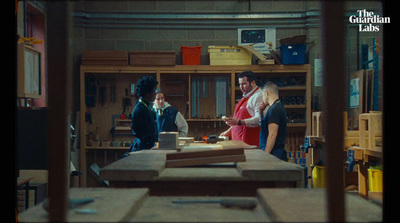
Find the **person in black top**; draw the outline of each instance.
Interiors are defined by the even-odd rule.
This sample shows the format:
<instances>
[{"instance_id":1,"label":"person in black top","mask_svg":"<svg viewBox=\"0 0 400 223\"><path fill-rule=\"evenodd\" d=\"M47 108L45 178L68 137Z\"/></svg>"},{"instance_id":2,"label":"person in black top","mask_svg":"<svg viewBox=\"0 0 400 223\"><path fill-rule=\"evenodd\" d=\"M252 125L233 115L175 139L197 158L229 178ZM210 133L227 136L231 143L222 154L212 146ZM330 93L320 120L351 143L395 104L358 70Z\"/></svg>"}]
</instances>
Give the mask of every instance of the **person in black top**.
<instances>
[{"instance_id":1,"label":"person in black top","mask_svg":"<svg viewBox=\"0 0 400 223\"><path fill-rule=\"evenodd\" d=\"M158 140L158 136L156 120L155 113L151 111L153 101L156 95L155 91L158 83L153 77L149 76L144 76L136 82L135 91L136 96L140 98L139 99L132 113L132 123L131 121L132 131L133 135L136 137L132 144L129 152L151 149Z\"/></svg>"},{"instance_id":2,"label":"person in black top","mask_svg":"<svg viewBox=\"0 0 400 223\"><path fill-rule=\"evenodd\" d=\"M263 100L265 105L269 103L269 108L261 122L260 143L260 148L282 160L287 161L287 157L286 152L284 149L286 136L287 126L287 116L286 111L283 104L280 102L278 94L278 86L273 82L269 81L264 85L263 90Z\"/></svg>"}]
</instances>

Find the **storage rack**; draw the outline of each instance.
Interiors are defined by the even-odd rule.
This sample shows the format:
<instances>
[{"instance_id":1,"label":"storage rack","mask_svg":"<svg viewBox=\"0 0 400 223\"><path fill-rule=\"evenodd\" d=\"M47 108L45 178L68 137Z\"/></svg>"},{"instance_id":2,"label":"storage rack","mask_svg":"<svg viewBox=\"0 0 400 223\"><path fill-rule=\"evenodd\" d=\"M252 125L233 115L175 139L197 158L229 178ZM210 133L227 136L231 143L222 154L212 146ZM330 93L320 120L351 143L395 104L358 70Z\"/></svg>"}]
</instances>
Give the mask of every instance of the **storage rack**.
<instances>
[{"instance_id":1,"label":"storage rack","mask_svg":"<svg viewBox=\"0 0 400 223\"><path fill-rule=\"evenodd\" d=\"M380 48L379 43L379 39L375 38L373 38L372 51L373 55L371 60L368 60L368 44L362 44L361 47L361 59L362 69L363 69L367 70L369 66L369 63L372 63L373 67L374 74L373 79L373 90L372 88L373 96L373 105L372 110L377 111L379 110L379 80L379 54Z\"/></svg>"},{"instance_id":2,"label":"storage rack","mask_svg":"<svg viewBox=\"0 0 400 223\"><path fill-rule=\"evenodd\" d=\"M86 137L87 129L85 121L85 112L87 109L85 102L85 77L89 75L102 78L111 78L116 80L116 88L126 88L127 86L119 84L127 82L129 84L136 81L144 75L149 75L155 77L159 83L158 87L162 89L168 102L179 110L185 118L189 126L189 136L201 137L207 134L219 134L229 128L220 117L205 116L201 117L192 117L191 105L192 93L192 79L196 77L208 77L212 79L216 77L226 77L228 81L226 108L226 116L232 116L236 103L235 97L241 94L238 84L237 75L242 71L250 70L257 74L258 78L264 81L282 77L285 79L292 77L304 77L304 84L300 86L295 85L280 87L280 96L291 96L300 95L304 96L304 104L284 105L288 113L297 112L304 115L305 122L295 123L288 123L288 132L287 143L292 147L287 150L298 151L304 137L311 134L311 65L307 64L303 65L248 65L226 66L196 65L154 66L143 67L141 66L110 66L88 65L81 65L80 72L81 90L80 88L81 126L80 136L81 154L81 170L87 169L87 153L90 157L89 151L96 151L100 150L104 151L105 160L109 160L106 156L106 151L109 150L125 152L129 147L97 147L95 148L87 146ZM111 108L102 107L99 105L98 113L103 112L101 117L110 117L118 113L117 111L122 110L120 97L123 93L117 93L117 103L110 104ZM210 107L216 103L215 97L213 100L200 100L200 107ZM80 181L82 186L86 185L86 177L84 173ZM105 133L99 138L103 138L108 133L111 126L103 128ZM103 120L101 122L110 125L111 121ZM132 110L135 104L132 100ZM98 119L99 115L92 118ZM180 88L179 92L174 90ZM109 164L105 161L103 165ZM123 78L123 82L118 80ZM117 153L114 158L117 159ZM202 109L201 113L206 110Z\"/></svg>"}]
</instances>

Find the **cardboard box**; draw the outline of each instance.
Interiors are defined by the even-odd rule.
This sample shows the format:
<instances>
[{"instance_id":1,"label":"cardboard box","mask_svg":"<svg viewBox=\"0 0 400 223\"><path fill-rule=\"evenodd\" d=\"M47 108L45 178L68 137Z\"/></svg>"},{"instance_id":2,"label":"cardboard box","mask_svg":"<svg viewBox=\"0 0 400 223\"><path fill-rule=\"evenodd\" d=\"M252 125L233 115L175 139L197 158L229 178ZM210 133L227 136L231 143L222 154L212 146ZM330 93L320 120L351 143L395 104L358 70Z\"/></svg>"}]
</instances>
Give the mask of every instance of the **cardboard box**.
<instances>
[{"instance_id":1,"label":"cardboard box","mask_svg":"<svg viewBox=\"0 0 400 223\"><path fill-rule=\"evenodd\" d=\"M210 65L251 65L252 63L252 53L247 50L237 46L209 46L208 48L208 52L210 60Z\"/></svg>"}]
</instances>

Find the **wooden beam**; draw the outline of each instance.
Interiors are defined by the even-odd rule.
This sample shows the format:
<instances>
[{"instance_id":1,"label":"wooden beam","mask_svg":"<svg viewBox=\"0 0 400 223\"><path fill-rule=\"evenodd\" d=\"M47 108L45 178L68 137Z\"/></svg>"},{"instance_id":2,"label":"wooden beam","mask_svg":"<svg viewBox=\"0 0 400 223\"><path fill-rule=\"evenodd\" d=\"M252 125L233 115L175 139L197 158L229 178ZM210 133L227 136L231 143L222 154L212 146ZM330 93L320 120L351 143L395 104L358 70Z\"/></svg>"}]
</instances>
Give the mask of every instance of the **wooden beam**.
<instances>
[{"instance_id":1,"label":"wooden beam","mask_svg":"<svg viewBox=\"0 0 400 223\"><path fill-rule=\"evenodd\" d=\"M71 47L70 35L71 29L71 4L67 1L50 1L46 3L47 9L47 33L48 61L47 65L48 81L48 139L49 161L49 175L48 179L49 187L48 191L49 207L49 222L64 222L67 220L68 200L69 164L69 135L68 116L71 108L72 100L72 80Z\"/></svg>"},{"instance_id":2,"label":"wooden beam","mask_svg":"<svg viewBox=\"0 0 400 223\"><path fill-rule=\"evenodd\" d=\"M345 23L344 8L344 2L338 1L322 1L322 8L321 13L322 17L321 24L322 30L323 62L324 72L323 76L324 80L323 97L324 124L323 128L326 141L325 144L324 158L327 166L327 197L328 222L345 222L344 183L343 139L343 113L345 106L345 85L344 53L345 39L344 27Z\"/></svg>"}]
</instances>

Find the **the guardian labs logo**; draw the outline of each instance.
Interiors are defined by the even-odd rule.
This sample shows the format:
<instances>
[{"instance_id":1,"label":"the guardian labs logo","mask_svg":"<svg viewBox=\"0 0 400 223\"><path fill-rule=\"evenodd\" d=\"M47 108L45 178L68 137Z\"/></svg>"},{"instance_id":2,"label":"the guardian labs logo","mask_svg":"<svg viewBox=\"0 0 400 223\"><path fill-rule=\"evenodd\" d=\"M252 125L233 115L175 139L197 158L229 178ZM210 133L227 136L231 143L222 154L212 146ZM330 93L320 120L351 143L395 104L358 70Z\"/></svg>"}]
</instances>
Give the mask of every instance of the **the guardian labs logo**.
<instances>
[{"instance_id":1,"label":"the guardian labs logo","mask_svg":"<svg viewBox=\"0 0 400 223\"><path fill-rule=\"evenodd\" d=\"M349 18L349 22L353 24L359 24L359 31L362 32L379 32L379 24L390 23L390 17L380 17L379 15L375 15L373 11L368 11L365 9L361 9L363 10L357 10L358 16L354 15L350 16Z\"/></svg>"}]
</instances>

